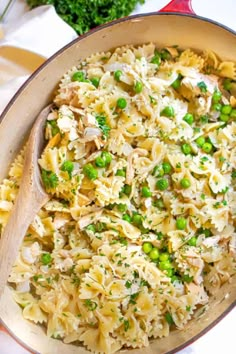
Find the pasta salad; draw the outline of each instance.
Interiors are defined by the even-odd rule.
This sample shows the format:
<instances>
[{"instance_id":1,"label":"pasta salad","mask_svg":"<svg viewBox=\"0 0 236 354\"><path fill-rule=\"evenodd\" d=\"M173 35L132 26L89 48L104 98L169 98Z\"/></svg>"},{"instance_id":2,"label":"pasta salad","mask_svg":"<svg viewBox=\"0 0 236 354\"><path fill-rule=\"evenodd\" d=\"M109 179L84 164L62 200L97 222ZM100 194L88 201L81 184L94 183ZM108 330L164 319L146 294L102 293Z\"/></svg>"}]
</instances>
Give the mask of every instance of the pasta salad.
<instances>
[{"instance_id":1,"label":"pasta salad","mask_svg":"<svg viewBox=\"0 0 236 354\"><path fill-rule=\"evenodd\" d=\"M160 338L168 335L173 328L183 329L196 310L208 304L208 300L236 271L236 235L235 231L236 197L235 187L236 175L236 72L234 63L220 60L212 51L198 53L190 49L181 50L176 46L158 49L151 43L137 47L126 46L104 53L96 53L69 70L61 80L54 99L54 105L47 119L45 135L48 142L39 161L44 187L51 197L32 222L25 237L17 260L8 281L14 286L13 297L22 308L24 318L44 325L48 336L62 340L66 343L80 343L92 352L109 354L124 348L137 348L148 346L150 338ZM24 148L12 165L8 176L0 185L0 224L4 228L18 191L24 162Z\"/></svg>"}]
</instances>

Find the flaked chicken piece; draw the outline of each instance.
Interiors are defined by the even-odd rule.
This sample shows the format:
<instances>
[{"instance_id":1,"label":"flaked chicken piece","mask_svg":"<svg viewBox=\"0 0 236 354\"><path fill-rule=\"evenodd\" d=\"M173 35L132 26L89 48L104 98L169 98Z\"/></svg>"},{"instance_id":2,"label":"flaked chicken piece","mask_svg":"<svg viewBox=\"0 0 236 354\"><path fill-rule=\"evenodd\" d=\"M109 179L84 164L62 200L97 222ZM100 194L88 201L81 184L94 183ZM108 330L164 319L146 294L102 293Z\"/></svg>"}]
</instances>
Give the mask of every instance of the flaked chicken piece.
<instances>
[{"instance_id":1,"label":"flaked chicken piece","mask_svg":"<svg viewBox=\"0 0 236 354\"><path fill-rule=\"evenodd\" d=\"M45 228L42 222L40 217L37 215L36 215L32 223L31 224L31 228L41 237L43 237L45 233Z\"/></svg>"},{"instance_id":2,"label":"flaked chicken piece","mask_svg":"<svg viewBox=\"0 0 236 354\"><path fill-rule=\"evenodd\" d=\"M48 121L54 120L58 118L58 112L57 111L53 111L51 112L50 112L47 118L47 122Z\"/></svg>"},{"instance_id":3,"label":"flaked chicken piece","mask_svg":"<svg viewBox=\"0 0 236 354\"><path fill-rule=\"evenodd\" d=\"M56 211L55 216L53 220L54 227L57 229L59 229L64 226L67 222L69 222L71 217L70 216L68 213L58 212L57 213Z\"/></svg>"},{"instance_id":4,"label":"flaked chicken piece","mask_svg":"<svg viewBox=\"0 0 236 354\"><path fill-rule=\"evenodd\" d=\"M57 124L59 128L62 133L68 133L69 140L72 141L78 138L77 129L78 122L74 119L74 115L72 111L65 105L62 105L59 110L58 115Z\"/></svg>"},{"instance_id":5,"label":"flaked chicken piece","mask_svg":"<svg viewBox=\"0 0 236 354\"><path fill-rule=\"evenodd\" d=\"M207 92L213 95L214 91L218 88L218 81L216 76L212 75L205 75L200 73L196 73L195 77L184 77L181 83L183 85L190 89L195 96L197 96L203 93L203 87L205 84L206 94Z\"/></svg>"},{"instance_id":6,"label":"flaked chicken piece","mask_svg":"<svg viewBox=\"0 0 236 354\"><path fill-rule=\"evenodd\" d=\"M126 184L128 184L130 185L134 177L134 170L133 163L133 159L139 155L141 156L145 156L148 154L147 150L139 148L136 148L130 153L127 159L127 163L126 178Z\"/></svg>"},{"instance_id":7,"label":"flaked chicken piece","mask_svg":"<svg viewBox=\"0 0 236 354\"><path fill-rule=\"evenodd\" d=\"M38 242L34 242L31 246L27 247L23 246L21 250L21 256L24 262L25 262L28 264L33 264L36 260L39 255L40 255L41 251L40 247Z\"/></svg>"},{"instance_id":8,"label":"flaked chicken piece","mask_svg":"<svg viewBox=\"0 0 236 354\"><path fill-rule=\"evenodd\" d=\"M204 305L205 304L208 302L208 296L204 289L203 285L197 285L192 282L193 283L186 283L185 286L188 292L198 297L197 303L200 304Z\"/></svg>"},{"instance_id":9,"label":"flaked chicken piece","mask_svg":"<svg viewBox=\"0 0 236 354\"><path fill-rule=\"evenodd\" d=\"M95 221L96 221L101 217L103 210L101 209L97 211L86 215L80 218L79 222L78 220L78 225L79 229L83 229L84 228Z\"/></svg>"},{"instance_id":10,"label":"flaked chicken piece","mask_svg":"<svg viewBox=\"0 0 236 354\"><path fill-rule=\"evenodd\" d=\"M220 239L220 236L211 236L213 237L209 237L205 239L202 243L202 245L203 245L208 248L212 247L217 245Z\"/></svg>"},{"instance_id":11,"label":"flaked chicken piece","mask_svg":"<svg viewBox=\"0 0 236 354\"><path fill-rule=\"evenodd\" d=\"M16 291L22 293L30 292L30 283L29 279L27 280L26 280L22 282L16 284Z\"/></svg>"}]
</instances>

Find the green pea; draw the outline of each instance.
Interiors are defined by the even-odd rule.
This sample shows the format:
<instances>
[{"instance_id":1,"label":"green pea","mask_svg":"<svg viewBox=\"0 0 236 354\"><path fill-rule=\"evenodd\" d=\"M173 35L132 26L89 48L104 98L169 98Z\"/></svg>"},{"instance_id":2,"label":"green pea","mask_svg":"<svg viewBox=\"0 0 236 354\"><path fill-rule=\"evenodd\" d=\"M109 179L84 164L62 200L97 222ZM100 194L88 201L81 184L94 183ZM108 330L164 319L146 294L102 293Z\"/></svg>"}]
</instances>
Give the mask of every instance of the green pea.
<instances>
[{"instance_id":1,"label":"green pea","mask_svg":"<svg viewBox=\"0 0 236 354\"><path fill-rule=\"evenodd\" d=\"M186 228L187 224L187 220L183 217L178 217L176 220L176 226L178 230L184 230Z\"/></svg>"},{"instance_id":2,"label":"green pea","mask_svg":"<svg viewBox=\"0 0 236 354\"><path fill-rule=\"evenodd\" d=\"M98 167L102 168L106 166L106 163L104 159L100 156L98 156L95 160L95 165Z\"/></svg>"},{"instance_id":3,"label":"green pea","mask_svg":"<svg viewBox=\"0 0 236 354\"><path fill-rule=\"evenodd\" d=\"M163 162L162 166L165 174L169 174L172 170L172 168L169 162Z\"/></svg>"},{"instance_id":4,"label":"green pea","mask_svg":"<svg viewBox=\"0 0 236 354\"><path fill-rule=\"evenodd\" d=\"M220 120L221 121L226 123L226 121L227 123L230 118L229 115L221 113L219 118Z\"/></svg>"},{"instance_id":5,"label":"green pea","mask_svg":"<svg viewBox=\"0 0 236 354\"><path fill-rule=\"evenodd\" d=\"M182 277L183 281L189 283L193 281L193 276L187 275L189 274L184 274Z\"/></svg>"},{"instance_id":6,"label":"green pea","mask_svg":"<svg viewBox=\"0 0 236 354\"><path fill-rule=\"evenodd\" d=\"M184 117L183 118L184 122L185 121L190 125L192 125L194 121L194 116L190 113L186 113Z\"/></svg>"},{"instance_id":7,"label":"green pea","mask_svg":"<svg viewBox=\"0 0 236 354\"><path fill-rule=\"evenodd\" d=\"M215 103L212 105L212 109L215 111L221 111L222 107L223 106L219 103Z\"/></svg>"},{"instance_id":8,"label":"green pea","mask_svg":"<svg viewBox=\"0 0 236 354\"><path fill-rule=\"evenodd\" d=\"M121 77L123 74L124 73L120 70L116 70L114 73L114 79L119 82Z\"/></svg>"},{"instance_id":9,"label":"green pea","mask_svg":"<svg viewBox=\"0 0 236 354\"><path fill-rule=\"evenodd\" d=\"M186 143L182 145L181 148L182 152L186 155L187 155L191 154L192 150L190 145Z\"/></svg>"},{"instance_id":10,"label":"green pea","mask_svg":"<svg viewBox=\"0 0 236 354\"><path fill-rule=\"evenodd\" d=\"M51 263L52 262L52 258L51 254L47 253L43 253L41 256L41 262L45 265L47 265Z\"/></svg>"},{"instance_id":11,"label":"green pea","mask_svg":"<svg viewBox=\"0 0 236 354\"><path fill-rule=\"evenodd\" d=\"M163 116L170 117L174 117L175 115L174 108L171 106L167 106L161 111L161 115Z\"/></svg>"},{"instance_id":12,"label":"green pea","mask_svg":"<svg viewBox=\"0 0 236 354\"><path fill-rule=\"evenodd\" d=\"M170 261L170 254L166 252L162 252L164 253L161 253L159 259L161 260L159 261L165 262L166 261Z\"/></svg>"},{"instance_id":13,"label":"green pea","mask_svg":"<svg viewBox=\"0 0 236 354\"><path fill-rule=\"evenodd\" d=\"M221 109L221 113L227 115L229 115L230 114L232 110L232 106L230 105L223 105Z\"/></svg>"},{"instance_id":14,"label":"green pea","mask_svg":"<svg viewBox=\"0 0 236 354\"><path fill-rule=\"evenodd\" d=\"M96 232L96 229L94 224L91 224L87 226L86 229L86 230L91 231L94 233Z\"/></svg>"},{"instance_id":15,"label":"green pea","mask_svg":"<svg viewBox=\"0 0 236 354\"><path fill-rule=\"evenodd\" d=\"M176 91L181 85L181 79L177 78L171 85Z\"/></svg>"},{"instance_id":16,"label":"green pea","mask_svg":"<svg viewBox=\"0 0 236 354\"><path fill-rule=\"evenodd\" d=\"M125 98L119 98L117 101L117 107L121 109L125 109L127 105L127 102Z\"/></svg>"},{"instance_id":17,"label":"green pea","mask_svg":"<svg viewBox=\"0 0 236 354\"><path fill-rule=\"evenodd\" d=\"M130 223L131 223L131 218L128 214L124 214L122 218L124 220Z\"/></svg>"},{"instance_id":18,"label":"green pea","mask_svg":"<svg viewBox=\"0 0 236 354\"><path fill-rule=\"evenodd\" d=\"M123 213L127 210L127 205L125 204L118 204L117 207L118 210Z\"/></svg>"},{"instance_id":19,"label":"green pea","mask_svg":"<svg viewBox=\"0 0 236 354\"><path fill-rule=\"evenodd\" d=\"M131 191L131 186L126 184L125 184L123 188L123 192L128 196L130 195Z\"/></svg>"},{"instance_id":20,"label":"green pea","mask_svg":"<svg viewBox=\"0 0 236 354\"><path fill-rule=\"evenodd\" d=\"M116 173L116 176L126 177L126 171L123 169L118 169Z\"/></svg>"},{"instance_id":21,"label":"green pea","mask_svg":"<svg viewBox=\"0 0 236 354\"><path fill-rule=\"evenodd\" d=\"M196 140L196 144L199 146L197 147L202 147L203 146L205 142L205 138L202 136L198 137Z\"/></svg>"},{"instance_id":22,"label":"green pea","mask_svg":"<svg viewBox=\"0 0 236 354\"><path fill-rule=\"evenodd\" d=\"M153 248L152 243L148 242L144 242L142 246L142 249L145 254L149 254L152 250Z\"/></svg>"},{"instance_id":23,"label":"green pea","mask_svg":"<svg viewBox=\"0 0 236 354\"><path fill-rule=\"evenodd\" d=\"M232 82L231 79L227 78L228 79L224 79L223 84L224 89L228 91L231 90L232 86Z\"/></svg>"},{"instance_id":24,"label":"green pea","mask_svg":"<svg viewBox=\"0 0 236 354\"><path fill-rule=\"evenodd\" d=\"M136 94L138 94L142 92L143 86L142 82L141 81L137 81L134 86L134 90Z\"/></svg>"},{"instance_id":25,"label":"green pea","mask_svg":"<svg viewBox=\"0 0 236 354\"><path fill-rule=\"evenodd\" d=\"M56 120L51 120L46 122L51 126L51 130L52 136L54 136L60 132L59 128L58 128Z\"/></svg>"},{"instance_id":26,"label":"green pea","mask_svg":"<svg viewBox=\"0 0 236 354\"><path fill-rule=\"evenodd\" d=\"M202 150L207 153L210 153L211 152L213 147L211 143L207 142L205 142L202 146Z\"/></svg>"},{"instance_id":27,"label":"green pea","mask_svg":"<svg viewBox=\"0 0 236 354\"><path fill-rule=\"evenodd\" d=\"M141 192L142 196L146 198L153 196L152 195L152 194L149 187L145 186L143 188L142 186Z\"/></svg>"},{"instance_id":28,"label":"green pea","mask_svg":"<svg viewBox=\"0 0 236 354\"><path fill-rule=\"evenodd\" d=\"M97 179L98 175L98 171L91 165L93 164L87 164L83 166L83 172L86 176L88 179L93 180Z\"/></svg>"},{"instance_id":29,"label":"green pea","mask_svg":"<svg viewBox=\"0 0 236 354\"><path fill-rule=\"evenodd\" d=\"M167 270L172 268L172 265L170 261L168 260L164 261L161 261L159 264L159 268L162 270Z\"/></svg>"},{"instance_id":30,"label":"green pea","mask_svg":"<svg viewBox=\"0 0 236 354\"><path fill-rule=\"evenodd\" d=\"M166 270L166 275L171 278L172 277L174 273L174 269L171 268Z\"/></svg>"},{"instance_id":31,"label":"green pea","mask_svg":"<svg viewBox=\"0 0 236 354\"><path fill-rule=\"evenodd\" d=\"M231 113L230 114L230 118L231 118L235 119L236 117L236 109L232 109Z\"/></svg>"},{"instance_id":32,"label":"green pea","mask_svg":"<svg viewBox=\"0 0 236 354\"><path fill-rule=\"evenodd\" d=\"M152 58L150 62L153 64L157 64L155 65L159 66L161 62L161 58L159 54L157 52Z\"/></svg>"},{"instance_id":33,"label":"green pea","mask_svg":"<svg viewBox=\"0 0 236 354\"><path fill-rule=\"evenodd\" d=\"M98 88L100 82L100 78L96 77L92 78L90 80L95 87Z\"/></svg>"},{"instance_id":34,"label":"green pea","mask_svg":"<svg viewBox=\"0 0 236 354\"><path fill-rule=\"evenodd\" d=\"M159 179L156 183L156 187L160 190L163 191L167 189L169 187L169 183L168 179L164 178Z\"/></svg>"},{"instance_id":35,"label":"green pea","mask_svg":"<svg viewBox=\"0 0 236 354\"><path fill-rule=\"evenodd\" d=\"M136 226L142 225L142 216L139 214L134 214L132 218L132 222L136 225L138 225Z\"/></svg>"},{"instance_id":36,"label":"green pea","mask_svg":"<svg viewBox=\"0 0 236 354\"><path fill-rule=\"evenodd\" d=\"M159 252L157 248L153 248L149 254L150 259L154 261L156 261L159 257Z\"/></svg>"},{"instance_id":37,"label":"green pea","mask_svg":"<svg viewBox=\"0 0 236 354\"><path fill-rule=\"evenodd\" d=\"M72 161L67 160L62 164L61 169L62 171L66 171L68 173L70 180L72 177L72 173L74 169L74 165Z\"/></svg>"},{"instance_id":38,"label":"green pea","mask_svg":"<svg viewBox=\"0 0 236 354\"><path fill-rule=\"evenodd\" d=\"M112 156L109 152L105 151L104 150L101 154L101 156L104 160L105 161L105 165L106 165L110 164L112 160Z\"/></svg>"},{"instance_id":39,"label":"green pea","mask_svg":"<svg viewBox=\"0 0 236 354\"><path fill-rule=\"evenodd\" d=\"M77 81L82 82L85 80L85 75L83 71L79 71L75 72L72 76L71 80L73 81Z\"/></svg>"},{"instance_id":40,"label":"green pea","mask_svg":"<svg viewBox=\"0 0 236 354\"><path fill-rule=\"evenodd\" d=\"M188 240L188 245L193 246L195 247L197 243L197 238L194 236Z\"/></svg>"},{"instance_id":41,"label":"green pea","mask_svg":"<svg viewBox=\"0 0 236 354\"><path fill-rule=\"evenodd\" d=\"M153 175L156 177L160 177L164 176L165 172L164 173L164 169L162 165L158 165L154 167L153 171Z\"/></svg>"},{"instance_id":42,"label":"green pea","mask_svg":"<svg viewBox=\"0 0 236 354\"><path fill-rule=\"evenodd\" d=\"M220 91L215 91L212 96L212 101L213 103L217 103L221 100L222 94Z\"/></svg>"},{"instance_id":43,"label":"green pea","mask_svg":"<svg viewBox=\"0 0 236 354\"><path fill-rule=\"evenodd\" d=\"M186 189L190 187L191 185L191 183L189 179L187 178L183 178L182 180L181 178L180 184L182 188Z\"/></svg>"}]
</instances>

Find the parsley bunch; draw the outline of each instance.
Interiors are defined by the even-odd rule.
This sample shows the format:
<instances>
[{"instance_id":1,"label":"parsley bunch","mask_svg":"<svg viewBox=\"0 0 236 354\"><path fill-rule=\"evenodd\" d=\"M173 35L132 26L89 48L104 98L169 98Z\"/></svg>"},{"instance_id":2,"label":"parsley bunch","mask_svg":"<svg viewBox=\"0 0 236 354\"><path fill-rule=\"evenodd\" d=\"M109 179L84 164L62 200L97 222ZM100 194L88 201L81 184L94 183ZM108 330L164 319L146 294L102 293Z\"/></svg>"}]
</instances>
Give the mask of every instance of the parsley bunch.
<instances>
[{"instance_id":1,"label":"parsley bunch","mask_svg":"<svg viewBox=\"0 0 236 354\"><path fill-rule=\"evenodd\" d=\"M78 34L82 34L93 28L97 26L119 18L127 16L133 11L135 7L138 3L142 4L146 1L144 0L85 0L87 1L82 0L25 0L31 9L41 5L54 5L56 11L60 17L72 27L73 27Z\"/></svg>"}]
</instances>

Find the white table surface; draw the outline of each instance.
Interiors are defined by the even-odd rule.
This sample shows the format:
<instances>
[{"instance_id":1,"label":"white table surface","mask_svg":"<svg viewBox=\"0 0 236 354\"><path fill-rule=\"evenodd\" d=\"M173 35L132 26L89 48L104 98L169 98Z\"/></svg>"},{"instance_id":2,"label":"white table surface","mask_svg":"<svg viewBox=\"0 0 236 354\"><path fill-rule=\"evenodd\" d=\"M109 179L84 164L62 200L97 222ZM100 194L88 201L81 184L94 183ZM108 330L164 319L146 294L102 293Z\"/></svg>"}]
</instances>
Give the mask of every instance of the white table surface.
<instances>
[{"instance_id":1,"label":"white table surface","mask_svg":"<svg viewBox=\"0 0 236 354\"><path fill-rule=\"evenodd\" d=\"M179 354L235 354L236 352L235 338L236 320L236 309L234 309L218 324L206 334L191 345L177 353ZM198 15L210 18L227 26L235 30L236 32L236 0L192 0L192 5L193 9ZM28 354L28 352L11 339L8 335L0 331L0 354ZM18 18L28 10L27 6L24 0L15 0L9 10L4 19L4 24ZM159 10L169 2L168 0L147 0L143 6L139 5L134 12L135 14L155 11ZM9 0L0 0L0 15L6 5Z\"/></svg>"}]
</instances>

